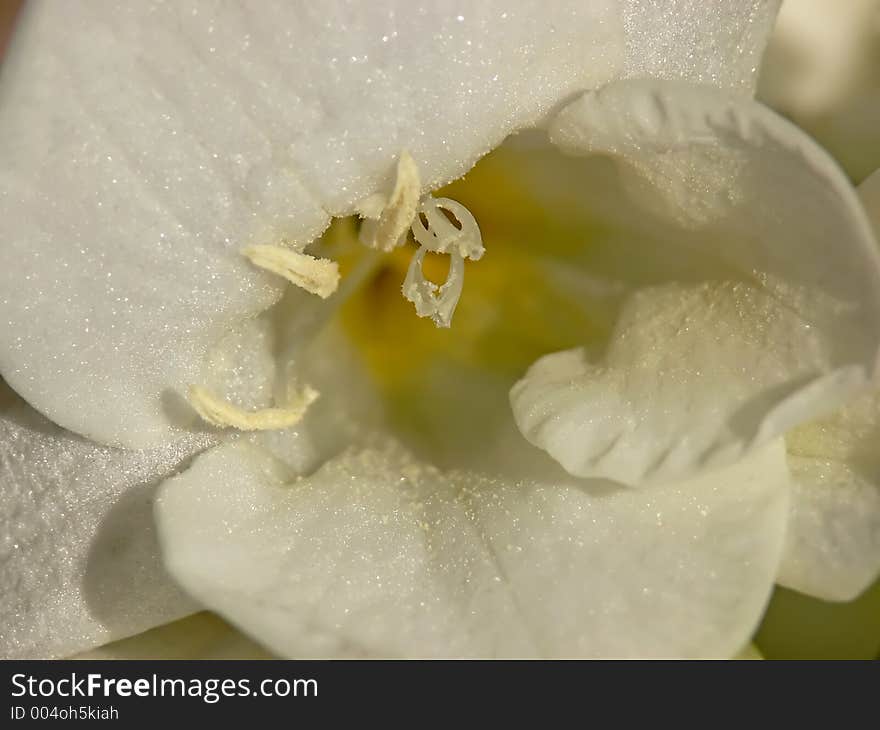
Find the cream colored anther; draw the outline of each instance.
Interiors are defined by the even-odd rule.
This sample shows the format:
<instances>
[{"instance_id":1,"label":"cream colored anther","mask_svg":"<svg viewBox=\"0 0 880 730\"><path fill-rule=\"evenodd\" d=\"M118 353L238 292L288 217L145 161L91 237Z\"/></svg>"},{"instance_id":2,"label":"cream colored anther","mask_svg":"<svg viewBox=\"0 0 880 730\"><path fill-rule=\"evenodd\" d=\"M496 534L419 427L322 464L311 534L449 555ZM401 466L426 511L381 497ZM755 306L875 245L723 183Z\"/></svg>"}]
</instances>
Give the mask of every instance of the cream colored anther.
<instances>
[{"instance_id":1,"label":"cream colored anther","mask_svg":"<svg viewBox=\"0 0 880 730\"><path fill-rule=\"evenodd\" d=\"M289 404L282 408L277 407L246 411L220 398L203 387L194 385L189 388L189 401L200 417L208 423L218 427L231 427L242 431L277 430L290 427L300 422L305 415L309 407L319 396L319 392L307 386L297 395L289 399Z\"/></svg>"},{"instance_id":2,"label":"cream colored anther","mask_svg":"<svg viewBox=\"0 0 880 730\"><path fill-rule=\"evenodd\" d=\"M255 245L244 249L242 253L255 265L283 277L297 286L322 298L326 298L336 291L340 277L337 263L326 259L317 258L291 249L269 245Z\"/></svg>"},{"instance_id":3,"label":"cream colored anther","mask_svg":"<svg viewBox=\"0 0 880 730\"><path fill-rule=\"evenodd\" d=\"M365 219L360 232L360 241L369 247L382 251L388 252L404 243L409 229L417 214L421 192L421 183L416 163L408 152L402 151L398 160L395 184L391 194L386 200L381 194L372 196L357 206L361 217Z\"/></svg>"}]
</instances>

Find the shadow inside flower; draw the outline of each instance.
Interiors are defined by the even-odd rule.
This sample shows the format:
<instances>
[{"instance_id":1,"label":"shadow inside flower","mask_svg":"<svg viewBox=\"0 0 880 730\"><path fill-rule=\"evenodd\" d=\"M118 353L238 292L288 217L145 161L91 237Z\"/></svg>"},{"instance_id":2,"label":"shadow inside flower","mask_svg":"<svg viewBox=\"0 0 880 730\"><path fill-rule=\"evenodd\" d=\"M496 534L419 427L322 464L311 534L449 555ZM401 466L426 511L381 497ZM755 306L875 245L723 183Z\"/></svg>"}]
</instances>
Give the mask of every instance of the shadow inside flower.
<instances>
[{"instance_id":1,"label":"shadow inside flower","mask_svg":"<svg viewBox=\"0 0 880 730\"><path fill-rule=\"evenodd\" d=\"M163 477L130 489L122 495L106 514L96 533L89 551L83 582L84 597L91 615L117 637L133 634L161 623L181 617L199 608L172 581L163 567L153 516L153 501ZM190 466L187 462L179 466L181 470Z\"/></svg>"}]
</instances>

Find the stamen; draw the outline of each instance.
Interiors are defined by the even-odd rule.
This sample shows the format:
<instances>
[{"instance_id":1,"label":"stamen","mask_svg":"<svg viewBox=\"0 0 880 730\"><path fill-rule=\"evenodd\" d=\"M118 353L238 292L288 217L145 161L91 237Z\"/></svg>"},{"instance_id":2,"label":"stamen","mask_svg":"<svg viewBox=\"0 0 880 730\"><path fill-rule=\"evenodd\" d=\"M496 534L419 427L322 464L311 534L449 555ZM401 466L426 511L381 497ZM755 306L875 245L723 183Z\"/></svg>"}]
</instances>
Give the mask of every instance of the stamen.
<instances>
[{"instance_id":1,"label":"stamen","mask_svg":"<svg viewBox=\"0 0 880 730\"><path fill-rule=\"evenodd\" d=\"M300 422L305 415L309 406L318 398L320 393L307 385L302 392L289 399L288 405L282 409L277 407L246 411L220 398L203 387L192 385L189 389L189 401L202 419L216 427L231 427L244 431L267 430L277 430L290 427Z\"/></svg>"},{"instance_id":2,"label":"stamen","mask_svg":"<svg viewBox=\"0 0 880 730\"><path fill-rule=\"evenodd\" d=\"M326 259L317 258L291 249L270 245L255 245L244 249L242 253L255 265L283 277L295 285L321 297L326 298L336 291L340 277L337 263Z\"/></svg>"},{"instance_id":3,"label":"stamen","mask_svg":"<svg viewBox=\"0 0 880 730\"><path fill-rule=\"evenodd\" d=\"M371 196L358 205L359 213L364 220L360 234L360 241L369 247L387 252L404 244L409 229L420 247L412 259L402 289L404 297L415 305L417 314L422 317L430 316L438 327L448 327L463 288L464 259L479 260L484 252L480 231L473 215L461 203L445 198L434 198L428 195L420 200L421 182L415 162L408 152L404 151L399 155L395 185L387 201L381 193ZM449 274L445 283L439 287L425 278L422 267L426 251L450 255L451 261ZM453 222L443 211L447 212L457 223Z\"/></svg>"},{"instance_id":4,"label":"stamen","mask_svg":"<svg viewBox=\"0 0 880 730\"><path fill-rule=\"evenodd\" d=\"M417 212L421 190L421 183L416 163L407 151L402 151L398 160L396 179L393 191L386 202L381 195L369 198L359 206L360 215L365 219L361 229L360 241L369 247L387 252L405 243L407 233Z\"/></svg>"}]
</instances>

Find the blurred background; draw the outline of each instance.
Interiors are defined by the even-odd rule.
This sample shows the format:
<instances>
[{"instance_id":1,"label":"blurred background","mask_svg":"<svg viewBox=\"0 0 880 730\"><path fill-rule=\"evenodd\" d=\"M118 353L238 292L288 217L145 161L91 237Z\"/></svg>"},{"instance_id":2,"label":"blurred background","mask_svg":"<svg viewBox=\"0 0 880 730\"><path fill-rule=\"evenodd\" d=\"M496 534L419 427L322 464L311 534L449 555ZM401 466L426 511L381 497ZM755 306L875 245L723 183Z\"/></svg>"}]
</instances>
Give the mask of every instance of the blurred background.
<instances>
[{"instance_id":1,"label":"blurred background","mask_svg":"<svg viewBox=\"0 0 880 730\"><path fill-rule=\"evenodd\" d=\"M0 57L1 59L9 36L14 18L21 4L21 0L0 0Z\"/></svg>"},{"instance_id":2,"label":"blurred background","mask_svg":"<svg viewBox=\"0 0 880 730\"><path fill-rule=\"evenodd\" d=\"M764 59L758 94L759 99L794 121L818 140L842 165L854 182L859 182L880 166L880 0L784 0L772 39Z\"/></svg>"}]
</instances>

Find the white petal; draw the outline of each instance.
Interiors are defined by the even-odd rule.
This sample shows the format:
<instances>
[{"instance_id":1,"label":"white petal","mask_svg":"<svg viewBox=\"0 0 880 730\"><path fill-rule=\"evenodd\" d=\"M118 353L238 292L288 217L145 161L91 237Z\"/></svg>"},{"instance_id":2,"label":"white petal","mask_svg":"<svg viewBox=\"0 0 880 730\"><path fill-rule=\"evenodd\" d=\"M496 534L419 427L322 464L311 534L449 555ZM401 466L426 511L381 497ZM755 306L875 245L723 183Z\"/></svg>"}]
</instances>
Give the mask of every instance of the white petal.
<instances>
[{"instance_id":1,"label":"white petal","mask_svg":"<svg viewBox=\"0 0 880 730\"><path fill-rule=\"evenodd\" d=\"M792 456L789 460L793 484L791 521L788 529L786 549L777 582L787 587L827 600L847 601L855 598L876 580L880 572L880 472L875 472L870 479L846 464L835 461Z\"/></svg>"},{"instance_id":2,"label":"white petal","mask_svg":"<svg viewBox=\"0 0 880 730\"><path fill-rule=\"evenodd\" d=\"M632 209L655 213L671 248L680 236L685 246L711 253L745 277L760 271L794 287L807 287L811 296L821 293L839 303L848 319L868 329L877 321L880 304L880 255L865 212L855 190L828 155L797 128L758 103L732 97L709 87L667 82L633 81L613 84L597 92L587 93L564 109L551 123L551 138L563 151L575 155L605 155L615 159L632 197ZM861 348L873 357L879 336L873 332ZM828 253L833 246L835 266L828 266Z\"/></svg>"},{"instance_id":3,"label":"white petal","mask_svg":"<svg viewBox=\"0 0 880 730\"><path fill-rule=\"evenodd\" d=\"M177 445L147 452L125 451L96 446L53 425L21 403L0 413L0 626L0 656L20 658L56 657L88 649L141 631L192 612L196 606L174 585L161 564L152 515L152 500L158 482L176 470L189 457L210 443L206 437L193 437Z\"/></svg>"},{"instance_id":4,"label":"white petal","mask_svg":"<svg viewBox=\"0 0 880 730\"><path fill-rule=\"evenodd\" d=\"M780 555L787 512L787 473L782 446L778 443L745 461L705 479L643 492L618 489L606 483L574 481L537 452L549 470L542 479L511 481L474 473L441 473L392 446L345 452L310 476L290 480L290 470L250 445L223 446L200 457L187 472L166 482L156 506L160 537L168 568L189 592L280 656L731 656L747 643L768 598Z\"/></svg>"},{"instance_id":5,"label":"white petal","mask_svg":"<svg viewBox=\"0 0 880 730\"><path fill-rule=\"evenodd\" d=\"M804 425L786 436L793 481L792 517L788 531L786 549L777 581L782 585L827 600L852 600L880 577L880 452L876 446L880 441L880 390L859 398L827 419Z\"/></svg>"},{"instance_id":6,"label":"white petal","mask_svg":"<svg viewBox=\"0 0 880 730\"><path fill-rule=\"evenodd\" d=\"M766 442L793 425L808 407L829 410L858 383L858 374L823 375L829 368L829 356L812 336L812 325L755 286L711 282L697 286L670 285L641 290L628 301L602 359L593 357L583 348L542 357L510 392L515 422L529 441L545 450L571 474L586 477L608 477L630 485L675 480L699 469L733 462L745 451Z\"/></svg>"},{"instance_id":7,"label":"white petal","mask_svg":"<svg viewBox=\"0 0 880 730\"><path fill-rule=\"evenodd\" d=\"M232 329L208 351L204 379L198 382L213 393L239 407L250 410L270 407L275 404L276 387L284 383L278 383L277 363L274 356L277 342L275 322L268 315L244 321Z\"/></svg>"},{"instance_id":8,"label":"white petal","mask_svg":"<svg viewBox=\"0 0 880 730\"><path fill-rule=\"evenodd\" d=\"M561 112L552 125L551 138L571 154L605 154L619 160L622 183L631 194L630 218L642 217L653 229L647 246L662 246L668 258L715 258L727 283L655 288L635 296L620 316L614 339L601 359L586 353L560 353L541 360L511 393L515 416L524 434L578 476L602 476L630 483L687 477L703 466L727 463L799 423L828 412L871 378L880 338L880 256L865 213L854 191L830 159L798 130L755 103L736 100L708 88L668 83L624 82L584 96Z\"/></svg>"},{"instance_id":9,"label":"white petal","mask_svg":"<svg viewBox=\"0 0 880 730\"><path fill-rule=\"evenodd\" d=\"M263 2L258 7L204 2L72 3L34 0L29 3L3 68L0 113L0 242L0 317L3 321L0 364L4 377L33 405L65 427L103 441L141 447L165 439L181 414L167 405L200 377L204 351L238 322L269 306L279 295L278 281L250 266L238 253L245 245L288 241L300 248L314 239L332 216L353 213L358 202L388 186L398 154L407 149L418 163L427 190L457 177L512 131L539 123L566 97L614 78L661 68L674 55L674 75L708 76L738 88L749 85L740 63L727 63L732 46L751 69L774 5L757 0L734 12L690 2L675 2L675 13L655 12L643 3L590 2L417 2L393 0L363 4ZM651 40L662 29L662 44Z\"/></svg>"},{"instance_id":10,"label":"white petal","mask_svg":"<svg viewBox=\"0 0 880 730\"><path fill-rule=\"evenodd\" d=\"M626 78L679 79L716 85L740 92L750 93L755 86L759 64L779 7L782 0L740 0L736 2L720 0L623 0L622 5L626 35Z\"/></svg>"},{"instance_id":11,"label":"white petal","mask_svg":"<svg viewBox=\"0 0 880 730\"><path fill-rule=\"evenodd\" d=\"M790 463L793 475L792 516L778 582L793 589L828 600L851 600L860 594L880 576L880 460L877 445L880 440L880 391L875 390L869 395L861 396L829 418L802 426L787 436ZM859 185L858 193L876 233L880 236L880 170Z\"/></svg>"}]
</instances>

